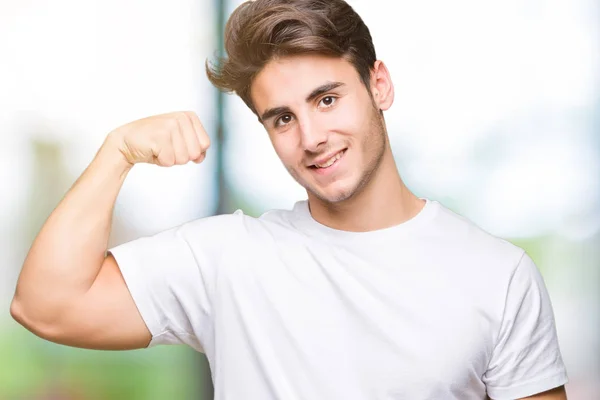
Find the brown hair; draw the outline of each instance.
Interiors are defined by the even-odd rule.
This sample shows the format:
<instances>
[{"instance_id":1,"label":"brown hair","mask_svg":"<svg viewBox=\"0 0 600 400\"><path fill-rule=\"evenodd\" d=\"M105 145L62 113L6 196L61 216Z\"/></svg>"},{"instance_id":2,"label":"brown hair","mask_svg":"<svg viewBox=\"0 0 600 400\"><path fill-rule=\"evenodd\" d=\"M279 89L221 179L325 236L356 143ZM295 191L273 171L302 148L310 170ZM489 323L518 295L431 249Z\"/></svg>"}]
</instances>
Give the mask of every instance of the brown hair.
<instances>
[{"instance_id":1,"label":"brown hair","mask_svg":"<svg viewBox=\"0 0 600 400\"><path fill-rule=\"evenodd\" d=\"M376 61L376 55L369 30L360 17L345 0L257 0L244 2L232 13L225 27L225 48L228 58L220 59L220 65L210 67L206 61L206 72L213 85L225 92L235 92L255 114L257 113L250 98L250 87L253 79L269 61L275 58L309 53L335 57L343 57L353 64L366 87L370 88L370 73Z\"/></svg>"}]
</instances>

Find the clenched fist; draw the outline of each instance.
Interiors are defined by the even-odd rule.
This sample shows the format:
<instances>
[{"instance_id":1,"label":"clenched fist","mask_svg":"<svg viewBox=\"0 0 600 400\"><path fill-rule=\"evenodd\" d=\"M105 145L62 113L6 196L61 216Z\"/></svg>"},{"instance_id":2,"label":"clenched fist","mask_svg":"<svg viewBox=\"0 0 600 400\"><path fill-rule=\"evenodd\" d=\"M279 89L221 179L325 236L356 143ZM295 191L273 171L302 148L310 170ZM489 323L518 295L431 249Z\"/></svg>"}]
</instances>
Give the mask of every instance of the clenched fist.
<instances>
[{"instance_id":1,"label":"clenched fist","mask_svg":"<svg viewBox=\"0 0 600 400\"><path fill-rule=\"evenodd\" d=\"M156 115L134 121L117 128L109 134L110 143L117 148L129 164L133 165L139 163L150 163L162 166L184 165L190 161L200 163L205 157L206 151L210 145L210 140L199 119L194 112L186 111Z\"/></svg>"}]
</instances>

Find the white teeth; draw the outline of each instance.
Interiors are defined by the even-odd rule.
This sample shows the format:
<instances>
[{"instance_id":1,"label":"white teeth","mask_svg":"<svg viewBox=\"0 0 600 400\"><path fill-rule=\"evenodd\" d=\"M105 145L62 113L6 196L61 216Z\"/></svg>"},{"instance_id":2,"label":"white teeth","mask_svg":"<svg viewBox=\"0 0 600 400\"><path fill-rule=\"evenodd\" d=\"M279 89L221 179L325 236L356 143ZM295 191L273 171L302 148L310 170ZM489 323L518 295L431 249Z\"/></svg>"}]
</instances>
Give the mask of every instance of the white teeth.
<instances>
[{"instance_id":1,"label":"white teeth","mask_svg":"<svg viewBox=\"0 0 600 400\"><path fill-rule=\"evenodd\" d=\"M341 151L327 161L326 163L322 164L317 164L315 165L319 168L326 168L330 166L336 161L341 158L342 154L343 156L343 151Z\"/></svg>"}]
</instances>

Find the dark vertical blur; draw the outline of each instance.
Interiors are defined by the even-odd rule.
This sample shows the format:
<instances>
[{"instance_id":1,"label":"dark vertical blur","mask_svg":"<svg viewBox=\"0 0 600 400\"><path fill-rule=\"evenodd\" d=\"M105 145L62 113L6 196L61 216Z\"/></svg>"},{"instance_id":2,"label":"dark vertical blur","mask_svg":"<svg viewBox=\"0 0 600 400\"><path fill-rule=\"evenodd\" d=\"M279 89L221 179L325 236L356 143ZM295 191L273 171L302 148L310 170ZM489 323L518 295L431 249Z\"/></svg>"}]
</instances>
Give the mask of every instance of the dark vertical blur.
<instances>
[{"instance_id":1,"label":"dark vertical blur","mask_svg":"<svg viewBox=\"0 0 600 400\"><path fill-rule=\"evenodd\" d=\"M225 140L224 110L225 104L224 93L216 89L216 109L217 115L216 134L217 136L215 154L217 154L217 165L216 170L218 182L218 194L217 192L218 204L216 212L218 214L230 212L229 199L224 170L224 156L223 152ZM219 59L223 58L225 54L224 45L224 31L226 20L226 7L225 0L214 0L216 3L216 22L215 26L217 31L214 36L217 40L218 55Z\"/></svg>"},{"instance_id":2,"label":"dark vertical blur","mask_svg":"<svg viewBox=\"0 0 600 400\"><path fill-rule=\"evenodd\" d=\"M223 118L224 100L224 93L217 89L215 92L216 111L217 115L216 119L216 138L213 153L216 157L217 201L217 205L216 214L221 214L229 212L227 189L225 180L224 165L224 154L223 154L225 135L225 127ZM212 382L210 367L207 359L205 355L201 354L199 358L199 369L200 379L198 379L199 388L199 397L202 400L214 399L214 388ZM220 60L224 55L225 4L225 0L214 0L216 13L215 18L216 22L215 27L216 31L213 37L216 38L217 55Z\"/></svg>"}]
</instances>

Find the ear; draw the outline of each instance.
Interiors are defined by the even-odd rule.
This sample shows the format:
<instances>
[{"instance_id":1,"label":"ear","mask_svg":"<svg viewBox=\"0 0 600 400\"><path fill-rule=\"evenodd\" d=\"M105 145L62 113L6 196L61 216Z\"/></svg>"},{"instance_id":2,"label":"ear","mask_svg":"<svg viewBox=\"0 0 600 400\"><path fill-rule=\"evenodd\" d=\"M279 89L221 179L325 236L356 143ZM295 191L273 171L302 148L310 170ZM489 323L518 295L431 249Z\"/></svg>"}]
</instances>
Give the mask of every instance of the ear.
<instances>
[{"instance_id":1,"label":"ear","mask_svg":"<svg viewBox=\"0 0 600 400\"><path fill-rule=\"evenodd\" d=\"M394 88L389 71L383 62L379 60L377 60L371 73L371 90L373 101L377 108L384 111L388 110L394 102Z\"/></svg>"}]
</instances>

